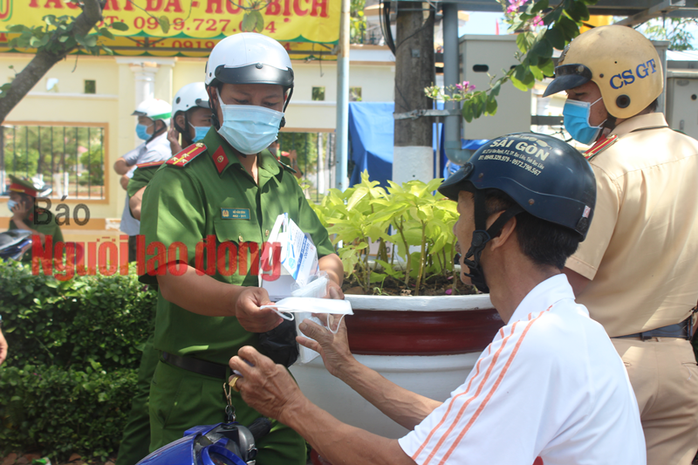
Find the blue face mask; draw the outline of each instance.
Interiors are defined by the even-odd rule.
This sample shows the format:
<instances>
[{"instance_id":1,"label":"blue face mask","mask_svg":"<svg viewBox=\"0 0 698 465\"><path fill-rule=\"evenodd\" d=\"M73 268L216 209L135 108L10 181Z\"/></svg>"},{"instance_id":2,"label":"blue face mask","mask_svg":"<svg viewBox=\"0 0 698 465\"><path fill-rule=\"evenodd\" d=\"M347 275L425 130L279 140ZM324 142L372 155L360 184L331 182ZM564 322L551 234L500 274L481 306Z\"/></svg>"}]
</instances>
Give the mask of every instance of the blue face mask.
<instances>
[{"instance_id":1,"label":"blue face mask","mask_svg":"<svg viewBox=\"0 0 698 465\"><path fill-rule=\"evenodd\" d=\"M603 98L598 99L593 103L571 100L568 98L563 108L564 127L574 139L583 144L590 144L595 140L602 129L602 125L596 126L590 126L589 122L591 105L592 106L598 102Z\"/></svg>"},{"instance_id":2,"label":"blue face mask","mask_svg":"<svg viewBox=\"0 0 698 465\"><path fill-rule=\"evenodd\" d=\"M252 155L260 152L271 144L277 137L281 121L285 113L258 106L250 105L230 105L224 104L218 95L218 100L222 111L223 121L218 133L236 149L244 155Z\"/></svg>"},{"instance_id":3,"label":"blue face mask","mask_svg":"<svg viewBox=\"0 0 698 465\"><path fill-rule=\"evenodd\" d=\"M137 124L136 127L136 133L139 138L146 141L150 139L151 135L147 133L147 129L152 126L152 124L147 126L142 124Z\"/></svg>"},{"instance_id":4,"label":"blue face mask","mask_svg":"<svg viewBox=\"0 0 698 465\"><path fill-rule=\"evenodd\" d=\"M12 212L13 208L17 205L17 202L13 200L9 200L7 205L8 205L9 210Z\"/></svg>"},{"instance_id":5,"label":"blue face mask","mask_svg":"<svg viewBox=\"0 0 698 465\"><path fill-rule=\"evenodd\" d=\"M208 132L210 128L210 126L201 127L195 126L194 127L191 123L187 123L195 130L195 136L192 141L197 142L201 140L205 137Z\"/></svg>"}]
</instances>

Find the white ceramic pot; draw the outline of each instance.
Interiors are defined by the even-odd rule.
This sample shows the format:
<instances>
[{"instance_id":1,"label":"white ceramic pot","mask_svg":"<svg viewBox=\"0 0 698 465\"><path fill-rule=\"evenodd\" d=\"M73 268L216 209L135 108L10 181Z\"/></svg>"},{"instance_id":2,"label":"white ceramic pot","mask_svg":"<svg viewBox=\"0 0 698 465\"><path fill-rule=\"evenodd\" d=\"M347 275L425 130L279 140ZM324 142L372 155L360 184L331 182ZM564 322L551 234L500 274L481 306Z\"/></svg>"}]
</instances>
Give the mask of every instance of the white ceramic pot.
<instances>
[{"instance_id":1,"label":"white ceramic pot","mask_svg":"<svg viewBox=\"0 0 698 465\"><path fill-rule=\"evenodd\" d=\"M445 400L466 378L480 354L503 324L490 302L488 295L413 297L369 296L347 295L355 314L347 318L350 347L359 361L400 386L436 400ZM294 365L291 370L305 395L316 404L344 422L388 438L399 438L408 431L392 421L343 383L329 374L319 357L305 365Z\"/></svg>"}]
</instances>

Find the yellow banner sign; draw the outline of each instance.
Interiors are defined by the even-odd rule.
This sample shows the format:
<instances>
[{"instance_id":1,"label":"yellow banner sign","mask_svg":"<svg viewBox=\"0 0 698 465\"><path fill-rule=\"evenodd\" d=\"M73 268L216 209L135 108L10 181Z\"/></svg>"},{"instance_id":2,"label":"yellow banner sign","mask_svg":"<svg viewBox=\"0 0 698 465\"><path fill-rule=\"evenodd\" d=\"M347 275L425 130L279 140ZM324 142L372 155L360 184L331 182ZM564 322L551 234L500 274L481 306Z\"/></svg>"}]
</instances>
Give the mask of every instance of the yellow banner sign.
<instances>
[{"instance_id":1,"label":"yellow banner sign","mask_svg":"<svg viewBox=\"0 0 698 465\"><path fill-rule=\"evenodd\" d=\"M220 39L241 31L244 13L250 12L248 0L107 0L103 11L104 23L123 22L130 28L126 31L111 30L114 35L127 36L190 39ZM339 36L339 21L341 0L270 0L261 4L260 12L264 21L262 33L279 41L337 44ZM64 16L77 16L82 11L78 5L67 0L0 0L0 32L6 31L7 25L22 24L29 27L44 25L43 17L47 15ZM170 28L166 33L161 25L163 15Z\"/></svg>"}]
</instances>

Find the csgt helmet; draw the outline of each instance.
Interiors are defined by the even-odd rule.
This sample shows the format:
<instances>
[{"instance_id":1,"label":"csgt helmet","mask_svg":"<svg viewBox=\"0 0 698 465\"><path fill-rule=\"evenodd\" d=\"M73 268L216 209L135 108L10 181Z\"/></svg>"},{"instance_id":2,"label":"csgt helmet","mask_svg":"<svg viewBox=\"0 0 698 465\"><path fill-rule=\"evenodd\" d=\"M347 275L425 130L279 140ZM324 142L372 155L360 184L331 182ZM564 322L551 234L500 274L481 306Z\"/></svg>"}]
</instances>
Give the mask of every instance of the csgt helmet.
<instances>
[{"instance_id":1,"label":"csgt helmet","mask_svg":"<svg viewBox=\"0 0 698 465\"><path fill-rule=\"evenodd\" d=\"M460 190L472 192L474 196L475 233L463 263L470 267L472 283L485 293L486 286L479 263L480 255L491 238L496 236L507 221L516 215L524 211L538 218L567 228L578 233L582 242L586 236L594 211L596 196L596 183L592 169L582 154L565 142L547 135L528 133L517 133L500 137L489 142L476 151L469 162L444 182L438 189L444 196L457 201ZM496 189L508 195L516 204L503 212L490 227L486 227L487 215L485 205L485 189Z\"/></svg>"},{"instance_id":2,"label":"csgt helmet","mask_svg":"<svg viewBox=\"0 0 698 465\"><path fill-rule=\"evenodd\" d=\"M169 120L172 112L172 108L170 104L163 100L159 99L147 99L142 102L131 115L147 117L154 121L161 120L167 125L169 124Z\"/></svg>"},{"instance_id":3,"label":"csgt helmet","mask_svg":"<svg viewBox=\"0 0 698 465\"><path fill-rule=\"evenodd\" d=\"M555 79L549 84L543 96L574 88L591 80L598 85L607 111L616 118L628 118L638 114L654 101L663 91L663 78L661 61L657 52L652 43L639 32L629 27L614 25L593 28L573 40L563 52L555 70Z\"/></svg>"},{"instance_id":4,"label":"csgt helmet","mask_svg":"<svg viewBox=\"0 0 698 465\"><path fill-rule=\"evenodd\" d=\"M290 58L285 49L278 41L258 33L240 33L228 37L222 40L215 46L210 55L206 65L205 83L207 87L211 86L218 87L221 83L238 84L263 84L282 85L284 93L290 91L284 105L284 111L290 100L293 91L294 81L294 75Z\"/></svg>"}]
</instances>

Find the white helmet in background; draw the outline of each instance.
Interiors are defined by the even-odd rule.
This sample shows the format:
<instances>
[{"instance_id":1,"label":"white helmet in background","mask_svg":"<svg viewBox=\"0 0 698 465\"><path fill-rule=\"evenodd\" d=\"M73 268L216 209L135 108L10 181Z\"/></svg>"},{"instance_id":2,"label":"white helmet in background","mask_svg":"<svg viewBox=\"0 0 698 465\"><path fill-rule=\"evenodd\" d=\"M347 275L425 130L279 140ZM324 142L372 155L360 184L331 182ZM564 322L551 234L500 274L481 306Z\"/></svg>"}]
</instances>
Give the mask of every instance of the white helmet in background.
<instances>
[{"instance_id":1,"label":"white helmet in background","mask_svg":"<svg viewBox=\"0 0 698 465\"><path fill-rule=\"evenodd\" d=\"M147 117L155 121L159 120L163 121L165 125L169 125L169 121L172 113L172 106L164 100L152 98L154 99L145 99L131 115Z\"/></svg>"},{"instance_id":2,"label":"white helmet in background","mask_svg":"<svg viewBox=\"0 0 698 465\"><path fill-rule=\"evenodd\" d=\"M278 41L258 33L238 33L222 40L215 46L210 55L206 65L205 83L207 87L211 86L218 87L223 83L234 84L262 84L281 85L285 93L290 91L284 105L284 111L289 102L293 91L294 75L290 58L286 50Z\"/></svg>"},{"instance_id":3,"label":"white helmet in background","mask_svg":"<svg viewBox=\"0 0 698 465\"><path fill-rule=\"evenodd\" d=\"M176 116L178 112L182 111L185 112L190 109L198 107L209 109L209 97L206 91L206 87L204 82L195 82L183 86L175 95L172 108L172 116Z\"/></svg>"}]
</instances>

